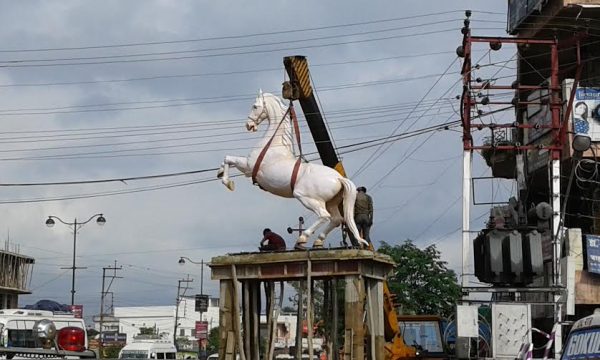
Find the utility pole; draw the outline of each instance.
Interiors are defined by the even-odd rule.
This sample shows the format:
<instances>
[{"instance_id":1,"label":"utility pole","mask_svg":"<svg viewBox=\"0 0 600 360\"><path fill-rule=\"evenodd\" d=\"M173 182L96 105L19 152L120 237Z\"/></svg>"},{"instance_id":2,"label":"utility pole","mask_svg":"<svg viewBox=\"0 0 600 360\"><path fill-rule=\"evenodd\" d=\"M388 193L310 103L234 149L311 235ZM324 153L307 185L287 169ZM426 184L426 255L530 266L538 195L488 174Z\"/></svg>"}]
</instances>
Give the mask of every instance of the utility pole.
<instances>
[{"instance_id":1,"label":"utility pole","mask_svg":"<svg viewBox=\"0 0 600 360\"><path fill-rule=\"evenodd\" d=\"M106 294L109 293L110 288L114 280L123 278L119 276L116 276L117 270L122 270L122 266L117 267L117 260L114 261L114 266L104 267L103 268L102 284L101 301L100 309L99 342L99 355L101 359L103 356L103 325L105 309L104 308L104 302ZM108 285L105 290L105 286L106 272L108 270L112 270L114 271L110 281ZM111 313L115 310L111 305Z\"/></svg>"},{"instance_id":2,"label":"utility pole","mask_svg":"<svg viewBox=\"0 0 600 360\"><path fill-rule=\"evenodd\" d=\"M182 279L178 280L177 296L176 301L176 309L175 318L174 331L173 338L174 344L177 350L179 350L176 339L177 338L178 318L179 310L180 296L181 288L182 290L181 284L184 283L186 284L185 288L183 290L184 295L188 288L187 284L192 282L193 282L193 279L190 279L190 277L188 273L187 278L188 279Z\"/></svg>"}]
</instances>

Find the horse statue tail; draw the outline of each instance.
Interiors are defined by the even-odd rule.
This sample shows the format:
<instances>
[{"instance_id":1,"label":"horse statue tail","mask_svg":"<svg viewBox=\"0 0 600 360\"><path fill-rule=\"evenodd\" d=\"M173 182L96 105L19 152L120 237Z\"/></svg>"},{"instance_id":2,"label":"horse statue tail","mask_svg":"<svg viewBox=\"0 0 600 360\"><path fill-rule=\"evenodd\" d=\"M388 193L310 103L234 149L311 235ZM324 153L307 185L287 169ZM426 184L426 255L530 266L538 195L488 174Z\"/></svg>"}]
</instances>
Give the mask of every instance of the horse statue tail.
<instances>
[{"instance_id":1,"label":"horse statue tail","mask_svg":"<svg viewBox=\"0 0 600 360\"><path fill-rule=\"evenodd\" d=\"M367 241L363 239L360 235L354 220L354 206L356 199L356 187L353 182L346 178L341 177L340 181L344 189L343 194L343 214L345 222L352 234L359 242L368 248L369 245Z\"/></svg>"}]
</instances>

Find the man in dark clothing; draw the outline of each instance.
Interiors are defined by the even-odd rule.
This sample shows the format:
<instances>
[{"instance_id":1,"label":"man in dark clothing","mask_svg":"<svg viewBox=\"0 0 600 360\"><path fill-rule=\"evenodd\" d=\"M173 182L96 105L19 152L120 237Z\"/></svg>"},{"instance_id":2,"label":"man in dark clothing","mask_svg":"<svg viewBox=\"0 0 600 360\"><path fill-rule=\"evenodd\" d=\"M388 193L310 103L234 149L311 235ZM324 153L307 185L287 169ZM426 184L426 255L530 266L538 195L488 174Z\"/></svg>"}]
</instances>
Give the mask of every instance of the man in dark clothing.
<instances>
[{"instance_id":1,"label":"man in dark clothing","mask_svg":"<svg viewBox=\"0 0 600 360\"><path fill-rule=\"evenodd\" d=\"M279 235L273 232L269 228L263 229L263 239L261 240L259 250L262 251L286 251L286 245L284 239Z\"/></svg>"},{"instance_id":2,"label":"man in dark clothing","mask_svg":"<svg viewBox=\"0 0 600 360\"><path fill-rule=\"evenodd\" d=\"M357 188L357 193L355 205L354 210L354 219L358 229L363 238L371 244L370 235L370 229L373 223L373 203L372 198L365 193L367 192L366 188L361 186Z\"/></svg>"}]
</instances>

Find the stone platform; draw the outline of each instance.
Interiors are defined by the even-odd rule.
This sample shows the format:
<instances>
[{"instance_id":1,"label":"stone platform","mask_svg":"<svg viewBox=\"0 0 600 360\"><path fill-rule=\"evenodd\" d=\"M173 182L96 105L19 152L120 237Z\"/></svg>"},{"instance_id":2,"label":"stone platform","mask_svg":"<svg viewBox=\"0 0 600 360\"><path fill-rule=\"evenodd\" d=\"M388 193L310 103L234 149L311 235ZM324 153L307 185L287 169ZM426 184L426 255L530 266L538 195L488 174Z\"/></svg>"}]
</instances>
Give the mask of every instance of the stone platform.
<instances>
[{"instance_id":1,"label":"stone platform","mask_svg":"<svg viewBox=\"0 0 600 360\"><path fill-rule=\"evenodd\" d=\"M368 250L338 248L334 249L318 249L275 252L258 252L230 254L212 258L209 265L212 269L212 280L219 280L232 279L231 266L235 264L238 280L253 280L285 281L304 280L309 274L308 265L310 261L310 276L314 279L337 277L342 277L350 275L357 275L382 280L393 270L394 263L389 256Z\"/></svg>"},{"instance_id":2,"label":"stone platform","mask_svg":"<svg viewBox=\"0 0 600 360\"><path fill-rule=\"evenodd\" d=\"M212 279L220 281L220 320L219 333L220 339L219 360L235 360L239 354L239 360L273 359L273 339L276 321L284 297L283 284L287 282L297 282L300 289L296 295L297 303L303 305L297 307L296 358L302 358L302 326L304 321L307 331L306 340L309 358L313 357L313 325L314 313L312 293L316 281L322 281L324 297L323 311L331 315L327 329L338 329L338 323L344 327L344 335L340 339L336 330L325 335L328 360L384 360L384 280L393 271L394 263L387 255L367 250L340 248L328 248L277 252L258 252L229 254L212 258L210 263ZM260 315L263 308L267 312L267 349L260 350ZM338 298L338 282L344 290L343 300ZM343 318L338 320L338 310L343 309ZM279 296L274 290L279 286Z\"/></svg>"}]
</instances>

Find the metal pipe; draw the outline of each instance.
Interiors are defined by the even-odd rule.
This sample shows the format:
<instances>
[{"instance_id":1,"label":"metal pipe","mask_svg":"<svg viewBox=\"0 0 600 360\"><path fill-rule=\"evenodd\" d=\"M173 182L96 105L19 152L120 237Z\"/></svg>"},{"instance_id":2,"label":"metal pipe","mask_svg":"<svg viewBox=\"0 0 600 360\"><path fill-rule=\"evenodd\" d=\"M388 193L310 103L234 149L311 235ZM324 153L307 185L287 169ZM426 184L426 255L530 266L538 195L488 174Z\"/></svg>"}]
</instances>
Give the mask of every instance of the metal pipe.
<instances>
[{"instance_id":1,"label":"metal pipe","mask_svg":"<svg viewBox=\"0 0 600 360\"><path fill-rule=\"evenodd\" d=\"M463 77L463 97L462 102L463 110L461 115L463 123L463 190L462 213L462 276L461 285L464 287L468 285L467 275L469 272L468 266L469 262L470 244L470 203L472 167L472 150L471 121L471 93L469 88L471 83L471 34L469 28L463 38L464 58L464 62L462 71Z\"/></svg>"}]
</instances>

